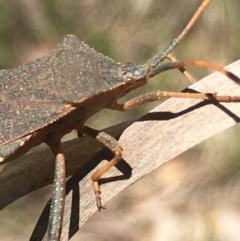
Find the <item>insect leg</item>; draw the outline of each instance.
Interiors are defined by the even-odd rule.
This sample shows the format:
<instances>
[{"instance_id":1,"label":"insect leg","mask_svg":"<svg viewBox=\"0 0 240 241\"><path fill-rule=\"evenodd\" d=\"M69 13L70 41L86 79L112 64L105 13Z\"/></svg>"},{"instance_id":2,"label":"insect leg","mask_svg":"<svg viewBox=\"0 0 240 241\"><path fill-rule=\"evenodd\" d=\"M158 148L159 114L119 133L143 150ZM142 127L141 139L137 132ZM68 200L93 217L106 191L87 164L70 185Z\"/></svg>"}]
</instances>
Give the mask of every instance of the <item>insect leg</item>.
<instances>
[{"instance_id":1,"label":"insect leg","mask_svg":"<svg viewBox=\"0 0 240 241\"><path fill-rule=\"evenodd\" d=\"M211 93L193 93L177 92L157 91L153 91L155 92L150 92L136 97L128 101L123 104L116 103L112 108L111 106L112 109L120 111L124 111L132 109L142 105L146 103L152 102L166 98L174 97L181 98L186 98L199 99L212 101L217 102L240 102L240 96L218 96L217 94Z\"/></svg>"},{"instance_id":2,"label":"insect leg","mask_svg":"<svg viewBox=\"0 0 240 241\"><path fill-rule=\"evenodd\" d=\"M122 149L119 145L117 140L111 136L104 132L98 131L89 127L85 126L83 131L84 133L89 135L94 138L95 138L101 143L113 152L115 155L112 160L111 160L105 165L95 172L92 176L93 186L96 197L96 203L99 210L99 211L104 208L101 203L101 191L100 189L99 180L104 173L108 171L111 167L116 165L122 158Z\"/></svg>"},{"instance_id":3,"label":"insect leg","mask_svg":"<svg viewBox=\"0 0 240 241\"><path fill-rule=\"evenodd\" d=\"M52 197L50 211L47 235L49 241L59 241L61 233L63 217L64 206L65 192L65 156L64 156L62 148L61 143L60 143L56 145L51 145L50 147L55 157L55 171Z\"/></svg>"},{"instance_id":4,"label":"insect leg","mask_svg":"<svg viewBox=\"0 0 240 241\"><path fill-rule=\"evenodd\" d=\"M147 93L139 96L130 100L123 104L116 103L109 108L121 111L125 111L139 106L146 103L151 102L165 98L175 97L180 98L189 98L207 100L221 102L240 102L240 96L221 96L214 93L194 93L176 92L172 92L162 91L158 90L158 91ZM237 76L218 65L209 62L203 61L187 61L183 62L176 62L164 64L155 67L149 70L148 77L149 78L153 77L158 74L168 70L182 67L187 66L197 66L204 67L216 70L220 72L232 80L236 83L240 85L240 80Z\"/></svg>"},{"instance_id":5,"label":"insect leg","mask_svg":"<svg viewBox=\"0 0 240 241\"><path fill-rule=\"evenodd\" d=\"M181 67L191 66L195 66L207 68L215 70L223 74L229 78L236 83L240 85L240 78L234 74L228 71L222 67L216 64L210 62L198 60L193 61L175 62L163 64L149 69L147 74L148 78L151 78L161 73L169 70L178 68L179 69Z\"/></svg>"},{"instance_id":6,"label":"insect leg","mask_svg":"<svg viewBox=\"0 0 240 241\"><path fill-rule=\"evenodd\" d=\"M188 79L190 83L194 83L198 81L186 70L183 66L182 66L178 68L181 73ZM165 57L168 59L173 62L180 62L171 54L169 54Z\"/></svg>"}]
</instances>

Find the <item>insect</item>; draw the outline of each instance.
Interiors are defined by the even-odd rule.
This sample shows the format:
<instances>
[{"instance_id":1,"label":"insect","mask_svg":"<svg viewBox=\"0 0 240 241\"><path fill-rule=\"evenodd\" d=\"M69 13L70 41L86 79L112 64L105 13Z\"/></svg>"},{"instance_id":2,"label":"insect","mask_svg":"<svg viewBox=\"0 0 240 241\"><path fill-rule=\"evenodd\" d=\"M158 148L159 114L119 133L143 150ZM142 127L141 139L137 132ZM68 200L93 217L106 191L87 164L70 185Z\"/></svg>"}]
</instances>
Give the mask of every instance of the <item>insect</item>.
<instances>
[{"instance_id":1,"label":"insect","mask_svg":"<svg viewBox=\"0 0 240 241\"><path fill-rule=\"evenodd\" d=\"M24 154L33 147L44 141L51 149L56 159L54 183L48 230L48 240L60 240L65 190L65 159L60 140L66 134L75 129L81 134L86 134L95 138L111 150L115 155L111 161L95 173L92 178L94 190L96 195L96 202L99 209L103 208L101 202L99 182L100 176L121 160L122 149L114 138L105 133L95 130L84 125L86 120L103 108L124 111L131 109L148 102L170 97L195 98L226 102L235 101L240 101L240 96L220 96L216 94L190 93L177 93L160 91L144 94L122 104L117 103L118 99L134 89L146 84L149 79L162 72L172 69L179 68L182 72L184 66L193 65L207 67L220 71L234 81L240 84L240 79L231 73L216 65L202 61L176 62L159 65L166 57L171 58L170 53L182 40L211 1L204 0L184 30L162 53L158 54L139 67L132 64L120 64L94 50L74 36L70 35L66 36L58 47L49 54L38 59L13 69L0 71L0 110L1 118L0 127L1 131L0 138L0 163L6 163Z\"/></svg>"}]
</instances>

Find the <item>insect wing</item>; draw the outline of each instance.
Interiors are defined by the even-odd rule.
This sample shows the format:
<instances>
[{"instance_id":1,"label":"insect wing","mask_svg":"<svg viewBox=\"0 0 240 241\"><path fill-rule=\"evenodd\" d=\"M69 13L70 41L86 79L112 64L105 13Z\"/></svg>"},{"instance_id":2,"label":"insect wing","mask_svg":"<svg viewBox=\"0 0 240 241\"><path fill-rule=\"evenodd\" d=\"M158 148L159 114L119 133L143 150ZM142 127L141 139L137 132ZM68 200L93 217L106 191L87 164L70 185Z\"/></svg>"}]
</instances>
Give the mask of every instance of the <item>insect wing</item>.
<instances>
[{"instance_id":1,"label":"insect wing","mask_svg":"<svg viewBox=\"0 0 240 241\"><path fill-rule=\"evenodd\" d=\"M8 158L9 157L13 157L11 156L16 155L16 157L21 156L21 154L25 154L30 148L27 147L27 143L30 138L29 137L31 136L27 136L16 140L4 145L1 145L0 150L0 163Z\"/></svg>"},{"instance_id":2,"label":"insect wing","mask_svg":"<svg viewBox=\"0 0 240 241\"><path fill-rule=\"evenodd\" d=\"M0 146L13 142L18 139L22 138L56 121L70 112L72 108L66 108L67 103L80 103L90 97L107 90L113 85L109 83L109 79L118 82L123 80L119 75L119 68L120 64L115 63L113 60L97 52L82 42L76 37L68 35L58 47L49 54L38 59L13 69L0 71Z\"/></svg>"}]
</instances>

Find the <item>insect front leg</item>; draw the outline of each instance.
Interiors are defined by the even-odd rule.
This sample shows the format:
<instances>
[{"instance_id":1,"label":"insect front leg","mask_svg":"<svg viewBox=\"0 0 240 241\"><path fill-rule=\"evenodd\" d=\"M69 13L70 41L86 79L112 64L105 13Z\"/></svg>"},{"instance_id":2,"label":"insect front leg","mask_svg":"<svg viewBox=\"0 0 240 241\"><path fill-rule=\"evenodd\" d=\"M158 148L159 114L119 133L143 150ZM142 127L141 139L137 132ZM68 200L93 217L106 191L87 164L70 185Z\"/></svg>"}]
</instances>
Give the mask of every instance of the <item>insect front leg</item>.
<instances>
[{"instance_id":1,"label":"insect front leg","mask_svg":"<svg viewBox=\"0 0 240 241\"><path fill-rule=\"evenodd\" d=\"M60 240L63 218L64 205L65 195L65 157L63 153L62 147L60 141L58 144L54 145L49 145L55 157L55 172L53 186L53 191L52 195L50 211L48 227L47 233L48 241L58 241Z\"/></svg>"},{"instance_id":2,"label":"insect front leg","mask_svg":"<svg viewBox=\"0 0 240 241\"><path fill-rule=\"evenodd\" d=\"M94 191L96 196L96 203L99 211L104 208L104 207L101 202L101 192L100 188L99 181L102 175L110 169L111 167L116 165L122 158L122 149L117 140L111 136L104 132L96 130L86 126L84 126L83 132L88 135L94 138L95 138L101 143L113 152L115 156L105 165L98 170L92 175L92 179Z\"/></svg>"},{"instance_id":3,"label":"insect front leg","mask_svg":"<svg viewBox=\"0 0 240 241\"><path fill-rule=\"evenodd\" d=\"M178 68L181 73L187 78L189 82L193 84L194 83L198 81L186 70L183 66L182 66ZM171 54L169 54L165 57L168 59L173 62L180 62Z\"/></svg>"},{"instance_id":4,"label":"insect front leg","mask_svg":"<svg viewBox=\"0 0 240 241\"><path fill-rule=\"evenodd\" d=\"M171 92L158 90L150 93L143 94L128 101L123 104L115 103L111 104L108 108L120 111L124 111L132 109L147 103L159 100L166 98L174 97L179 98L186 98L208 100L214 102L240 102L240 96L219 95L215 93L197 93L175 92ZM151 78L159 74L168 70L177 68L181 71L181 67L188 66L195 66L204 67L216 70L226 76L233 81L239 85L240 85L240 79L239 77L220 66L209 62L203 61L193 61L177 62L173 61L172 63L163 64L155 67L151 65L148 65L148 72L146 75L144 80ZM129 78L133 82L138 79L133 77L131 72L123 72L127 81ZM142 70L142 67L140 65L139 70Z\"/></svg>"},{"instance_id":5,"label":"insect front leg","mask_svg":"<svg viewBox=\"0 0 240 241\"><path fill-rule=\"evenodd\" d=\"M158 91L150 92L136 97L122 104L117 103L113 106L110 108L112 109L120 111L126 111L132 109L133 109L146 103L152 102L166 98L174 97L179 98L185 98L198 99L207 100L215 102L240 102L240 96L218 96L217 94L211 93L195 93L175 92L159 91L161 90Z\"/></svg>"}]
</instances>

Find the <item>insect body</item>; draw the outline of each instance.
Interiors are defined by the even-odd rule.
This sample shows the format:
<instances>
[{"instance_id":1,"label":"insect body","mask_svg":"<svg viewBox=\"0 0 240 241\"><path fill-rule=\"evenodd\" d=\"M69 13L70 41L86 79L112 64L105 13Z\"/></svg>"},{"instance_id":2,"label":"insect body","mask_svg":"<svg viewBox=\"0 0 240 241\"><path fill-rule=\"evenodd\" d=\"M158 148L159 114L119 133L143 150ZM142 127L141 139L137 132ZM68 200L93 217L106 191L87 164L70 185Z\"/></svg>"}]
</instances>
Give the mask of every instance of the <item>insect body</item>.
<instances>
[{"instance_id":1,"label":"insect body","mask_svg":"<svg viewBox=\"0 0 240 241\"><path fill-rule=\"evenodd\" d=\"M65 37L62 43L49 55L11 70L2 70L0 73L1 113L2 117L0 141L1 145L0 154L1 158L5 162L12 159L15 152L19 152L24 142L35 143L35 145L47 140L54 143L54 138L58 139L76 127L81 127L86 120L100 109L105 107L109 102L118 97L111 94L114 87L125 82L120 72L120 65L116 63L112 60L94 51L76 37L70 35ZM29 149L26 147L22 147L24 153Z\"/></svg>"},{"instance_id":2,"label":"insect body","mask_svg":"<svg viewBox=\"0 0 240 241\"><path fill-rule=\"evenodd\" d=\"M59 240L60 238L65 190L65 160L60 141L64 135L75 129L81 134L87 134L97 139L111 150L115 155L111 161L93 175L93 183L98 209L103 208L101 203L99 181L101 175L122 159L122 149L114 138L103 132L99 132L84 125L87 119L103 108L125 111L145 103L172 96L188 98L197 98L218 101L240 101L240 97L218 96L214 94L205 94L199 93L195 94L165 92L159 91L142 95L122 104L118 104L118 99L134 89L147 83L148 79L164 71L189 65L193 65L209 67L220 71L239 84L240 79L236 76L216 65L200 61L170 63L159 65L183 38L211 0L205 0L182 33L161 53L148 60L145 65L137 66L129 64L123 65L97 52L74 36L70 35L66 36L60 45L48 55L31 62L10 70L1 70L0 75L0 163L6 163L25 153L33 147L43 142L48 144L56 158L56 166L52 201L50 213L48 233L49 240Z\"/></svg>"}]
</instances>

